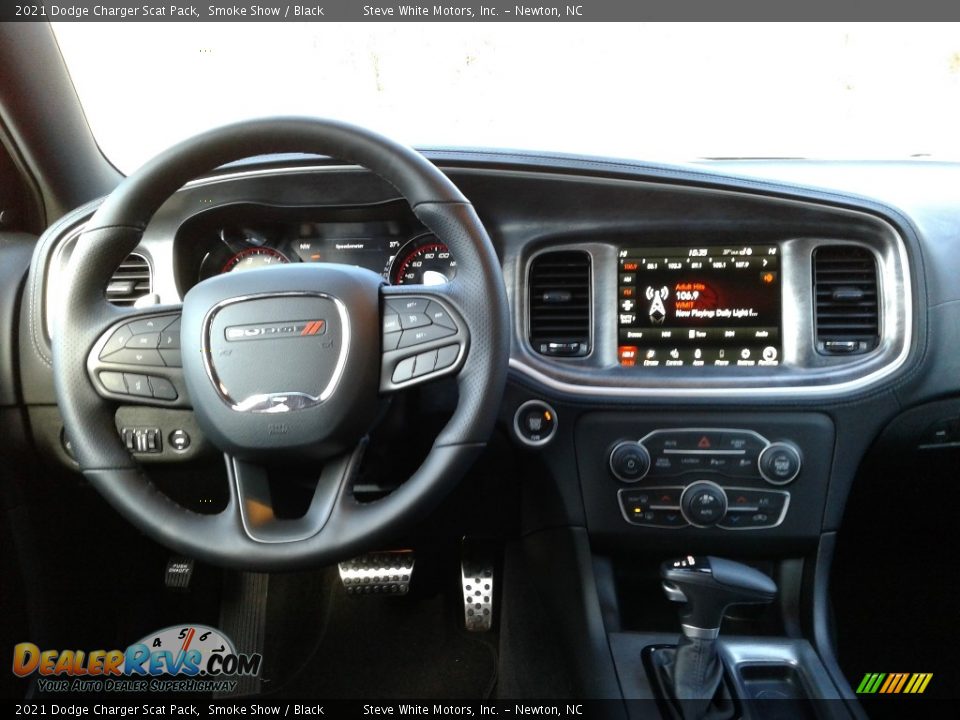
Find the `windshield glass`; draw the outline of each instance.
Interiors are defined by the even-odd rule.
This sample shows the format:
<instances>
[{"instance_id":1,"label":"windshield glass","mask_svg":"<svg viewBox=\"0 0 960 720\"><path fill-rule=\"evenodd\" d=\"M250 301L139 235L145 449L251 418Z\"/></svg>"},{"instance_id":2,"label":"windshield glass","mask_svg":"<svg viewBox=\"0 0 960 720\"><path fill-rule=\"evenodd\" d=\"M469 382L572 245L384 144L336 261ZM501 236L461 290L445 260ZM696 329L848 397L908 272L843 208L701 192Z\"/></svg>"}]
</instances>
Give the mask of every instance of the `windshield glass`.
<instances>
[{"instance_id":1,"label":"windshield glass","mask_svg":"<svg viewBox=\"0 0 960 720\"><path fill-rule=\"evenodd\" d=\"M960 34L954 24L849 24L415 23L177 23L75 23L54 23L54 29L92 130L106 156L126 174L174 142L203 130L239 119L284 114L324 116L360 124L417 147L445 146L511 148L658 160L728 157L900 158L912 156L960 158Z\"/></svg>"}]
</instances>

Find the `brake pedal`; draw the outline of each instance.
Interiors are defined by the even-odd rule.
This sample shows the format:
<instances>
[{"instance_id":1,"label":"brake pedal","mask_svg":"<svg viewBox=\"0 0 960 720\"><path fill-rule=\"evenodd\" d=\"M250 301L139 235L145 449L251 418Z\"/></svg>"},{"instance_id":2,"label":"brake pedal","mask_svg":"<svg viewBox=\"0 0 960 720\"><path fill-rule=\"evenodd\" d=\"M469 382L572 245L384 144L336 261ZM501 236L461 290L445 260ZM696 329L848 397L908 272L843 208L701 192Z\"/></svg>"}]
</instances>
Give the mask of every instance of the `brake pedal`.
<instances>
[{"instance_id":1,"label":"brake pedal","mask_svg":"<svg viewBox=\"0 0 960 720\"><path fill-rule=\"evenodd\" d=\"M494 567L492 562L478 554L471 553L465 543L463 559L461 561L461 575L464 606L464 617L466 630L476 632L485 632L491 630L494 608Z\"/></svg>"},{"instance_id":2,"label":"brake pedal","mask_svg":"<svg viewBox=\"0 0 960 720\"><path fill-rule=\"evenodd\" d=\"M370 553L339 563L338 567L341 581L347 593L353 595L370 594L401 595L408 594L415 564L415 556L413 550L401 550Z\"/></svg>"}]
</instances>

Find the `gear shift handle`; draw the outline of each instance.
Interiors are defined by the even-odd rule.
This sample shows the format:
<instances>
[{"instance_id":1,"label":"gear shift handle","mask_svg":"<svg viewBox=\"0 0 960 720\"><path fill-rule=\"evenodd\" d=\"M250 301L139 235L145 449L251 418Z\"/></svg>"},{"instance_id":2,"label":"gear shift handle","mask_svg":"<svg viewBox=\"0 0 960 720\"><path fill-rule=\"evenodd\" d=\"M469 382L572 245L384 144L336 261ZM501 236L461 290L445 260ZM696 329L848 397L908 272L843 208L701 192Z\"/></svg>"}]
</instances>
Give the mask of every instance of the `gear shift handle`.
<instances>
[{"instance_id":1,"label":"gear shift handle","mask_svg":"<svg viewBox=\"0 0 960 720\"><path fill-rule=\"evenodd\" d=\"M687 556L683 558L664 562L661 566L662 586L669 600L686 603L680 612L681 627L684 635L689 639L711 640L717 638L724 612L729 606L743 604L762 604L771 602L777 593L777 584L766 575L746 565L721 558L706 556Z\"/></svg>"}]
</instances>

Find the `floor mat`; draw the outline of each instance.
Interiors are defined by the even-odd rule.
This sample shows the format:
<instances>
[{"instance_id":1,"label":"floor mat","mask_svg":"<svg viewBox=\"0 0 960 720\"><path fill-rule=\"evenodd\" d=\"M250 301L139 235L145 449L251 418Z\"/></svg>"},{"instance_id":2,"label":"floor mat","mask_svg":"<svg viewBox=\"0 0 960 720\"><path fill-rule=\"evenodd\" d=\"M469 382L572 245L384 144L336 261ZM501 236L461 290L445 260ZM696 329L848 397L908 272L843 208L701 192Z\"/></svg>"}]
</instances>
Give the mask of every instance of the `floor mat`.
<instances>
[{"instance_id":1,"label":"floor mat","mask_svg":"<svg viewBox=\"0 0 960 720\"><path fill-rule=\"evenodd\" d=\"M865 673L930 672L934 675L924 694L934 698L956 698L960 692L960 669L955 658L960 635L960 575L953 557L956 521L950 499L955 491L956 464L941 466L931 463L896 472L900 468L874 469L872 486L861 485L852 497L839 538L832 579L831 597L837 625L838 658L850 684L856 689ZM885 705L878 701L868 709L872 717L894 717L884 711ZM911 502L913 497L947 499L940 503Z\"/></svg>"},{"instance_id":2,"label":"floor mat","mask_svg":"<svg viewBox=\"0 0 960 720\"><path fill-rule=\"evenodd\" d=\"M490 696L495 685L497 668L496 635L492 633L472 634L462 629L462 605L457 597L441 593L425 597L349 597L336 582L328 591L330 596L326 618L326 629L316 649L300 670L286 667L287 679L280 668L272 684L279 696L298 697L392 699L482 699Z\"/></svg>"}]
</instances>

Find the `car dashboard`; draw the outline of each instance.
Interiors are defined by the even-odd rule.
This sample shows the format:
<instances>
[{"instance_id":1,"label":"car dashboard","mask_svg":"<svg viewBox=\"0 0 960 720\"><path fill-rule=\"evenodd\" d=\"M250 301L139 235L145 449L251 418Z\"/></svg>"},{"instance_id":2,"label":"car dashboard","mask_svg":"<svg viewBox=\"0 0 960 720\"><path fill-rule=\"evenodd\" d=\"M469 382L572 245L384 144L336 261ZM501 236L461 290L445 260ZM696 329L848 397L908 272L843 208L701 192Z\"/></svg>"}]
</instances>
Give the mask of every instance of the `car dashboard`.
<instances>
[{"instance_id":1,"label":"car dashboard","mask_svg":"<svg viewBox=\"0 0 960 720\"><path fill-rule=\"evenodd\" d=\"M500 479L523 497L518 529L524 536L548 538L559 527L570 528L595 559L578 555L573 573L603 600L620 560L702 552L784 563L829 554L862 462L879 436L906 453L936 452L957 445L960 320L955 272L960 229L954 167L936 164L724 163L666 166L553 156L448 150L427 153L473 203L499 257L511 312L509 377L488 462L502 462L506 442L518 460ZM199 282L218 275L277 265L318 262L357 265L380 275L384 285L440 285L455 277L461 262L424 226L392 187L368 171L319 157L266 157L227 166L189 182L165 202L104 291L114 305L156 310L159 326L125 338L123 352L144 341L147 361L99 356L117 384L100 392L117 402L116 427L136 459L158 472L215 454L190 412L179 368L176 328L162 321ZM20 369L24 401L37 448L62 467L77 468L56 407L49 351L73 248L99 199L56 221L38 242L21 306ZM585 692L597 697L620 693L607 684L626 657L595 647L581 617L566 631L579 649ZM812 593L813 642L831 664L823 600L827 580L819 569L803 591ZM140 405L128 379L144 375L148 391L172 385L175 400L153 393L151 406ZM382 332L384 347L421 321L415 311ZM577 583L557 590L557 613L579 607ZM418 405L442 405L447 386L417 388ZM371 498L386 490L372 472L358 487ZM403 441L413 446L421 428L410 422ZM386 356L399 365L406 360L402 346ZM650 629L625 617L622 629Z\"/></svg>"}]
</instances>

